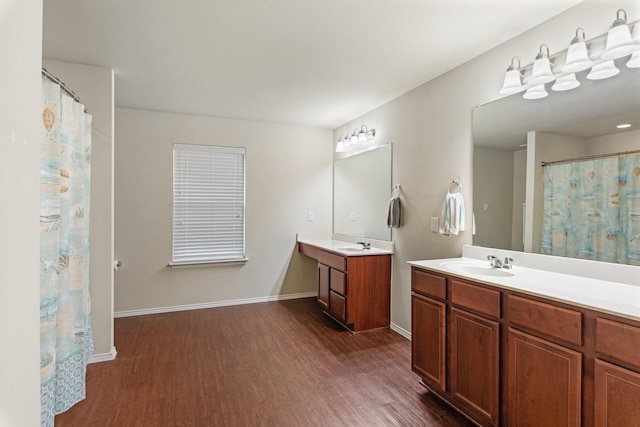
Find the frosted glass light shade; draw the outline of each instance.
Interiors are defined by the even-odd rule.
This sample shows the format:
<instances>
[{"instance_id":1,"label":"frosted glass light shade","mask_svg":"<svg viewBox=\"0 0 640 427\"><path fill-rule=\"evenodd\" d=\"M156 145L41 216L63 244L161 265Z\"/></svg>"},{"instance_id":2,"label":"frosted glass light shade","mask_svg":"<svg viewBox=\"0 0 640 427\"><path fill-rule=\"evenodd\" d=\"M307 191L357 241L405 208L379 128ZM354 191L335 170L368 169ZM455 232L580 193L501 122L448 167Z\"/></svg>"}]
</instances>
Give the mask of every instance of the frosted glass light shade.
<instances>
[{"instance_id":1,"label":"frosted glass light shade","mask_svg":"<svg viewBox=\"0 0 640 427\"><path fill-rule=\"evenodd\" d=\"M532 75L528 82L531 86L536 86L541 85L553 81L555 78L551 70L551 66L549 58L544 56L535 59L533 66Z\"/></svg>"},{"instance_id":2,"label":"frosted glass light shade","mask_svg":"<svg viewBox=\"0 0 640 427\"><path fill-rule=\"evenodd\" d=\"M609 60L598 64L592 67L591 72L587 75L587 79L594 80L599 80L608 78L617 75L620 71L615 65L613 60Z\"/></svg>"},{"instance_id":3,"label":"frosted glass light shade","mask_svg":"<svg viewBox=\"0 0 640 427\"><path fill-rule=\"evenodd\" d=\"M586 43L581 41L581 42L572 43L568 48L566 60L565 64L562 68L562 72L567 73L574 73L585 70L592 67L593 63L590 59L588 53Z\"/></svg>"},{"instance_id":4,"label":"frosted glass light shade","mask_svg":"<svg viewBox=\"0 0 640 427\"><path fill-rule=\"evenodd\" d=\"M338 142L336 147L335 152L344 152L346 149L345 145L341 138L340 138Z\"/></svg>"},{"instance_id":5,"label":"frosted glass light shade","mask_svg":"<svg viewBox=\"0 0 640 427\"><path fill-rule=\"evenodd\" d=\"M629 68L640 68L640 49L637 49L632 55L630 59L625 65Z\"/></svg>"},{"instance_id":6,"label":"frosted glass light shade","mask_svg":"<svg viewBox=\"0 0 640 427\"><path fill-rule=\"evenodd\" d=\"M548 96L548 94L544 88L544 84L539 84L541 85L534 86L530 88L524 93L523 98L531 100L544 98Z\"/></svg>"},{"instance_id":7,"label":"frosted glass light shade","mask_svg":"<svg viewBox=\"0 0 640 427\"><path fill-rule=\"evenodd\" d=\"M499 92L500 94L507 95L515 94L524 90L522 84L520 70L518 69L511 69L506 72L502 89Z\"/></svg>"},{"instance_id":8,"label":"frosted glass light shade","mask_svg":"<svg viewBox=\"0 0 640 427\"><path fill-rule=\"evenodd\" d=\"M607 37L606 47L601 58L606 60L620 58L630 54L636 49L636 45L632 42L629 26L625 23L614 26L610 30Z\"/></svg>"},{"instance_id":9,"label":"frosted glass light shade","mask_svg":"<svg viewBox=\"0 0 640 427\"><path fill-rule=\"evenodd\" d=\"M576 88L580 86L580 82L576 78L574 73L558 78L554 84L551 89L555 91L567 91Z\"/></svg>"}]
</instances>

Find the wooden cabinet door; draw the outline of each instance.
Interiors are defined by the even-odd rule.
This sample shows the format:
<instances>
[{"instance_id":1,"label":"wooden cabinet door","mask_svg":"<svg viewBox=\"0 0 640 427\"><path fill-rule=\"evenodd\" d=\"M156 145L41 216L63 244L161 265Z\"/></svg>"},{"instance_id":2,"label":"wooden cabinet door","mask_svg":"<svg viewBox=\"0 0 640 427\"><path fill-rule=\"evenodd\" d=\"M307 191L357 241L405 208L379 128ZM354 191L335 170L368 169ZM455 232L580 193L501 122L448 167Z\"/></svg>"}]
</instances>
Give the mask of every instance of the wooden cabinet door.
<instances>
[{"instance_id":1,"label":"wooden cabinet door","mask_svg":"<svg viewBox=\"0 0 640 427\"><path fill-rule=\"evenodd\" d=\"M427 385L445 392L446 381L445 376L445 356L446 308L445 303L414 294L412 298L412 370L421 376Z\"/></svg>"},{"instance_id":2,"label":"wooden cabinet door","mask_svg":"<svg viewBox=\"0 0 640 427\"><path fill-rule=\"evenodd\" d=\"M333 316L338 320L344 324L346 322L347 314L347 305L345 297L330 289L329 296L329 313Z\"/></svg>"},{"instance_id":3,"label":"wooden cabinet door","mask_svg":"<svg viewBox=\"0 0 640 427\"><path fill-rule=\"evenodd\" d=\"M594 422L595 427L619 427L640 426L640 374L630 370L596 359L595 361L594 394L595 407Z\"/></svg>"},{"instance_id":4,"label":"wooden cabinet door","mask_svg":"<svg viewBox=\"0 0 640 427\"><path fill-rule=\"evenodd\" d=\"M317 298L319 303L323 308L323 309L327 310L329 306L329 272L330 268L328 266L319 263L317 267L318 275L317 273L318 290L318 294Z\"/></svg>"},{"instance_id":5,"label":"wooden cabinet door","mask_svg":"<svg viewBox=\"0 0 640 427\"><path fill-rule=\"evenodd\" d=\"M459 404L491 425L497 425L499 416L499 323L452 307L450 319L450 357L449 361L450 377L450 388L453 399Z\"/></svg>"},{"instance_id":6,"label":"wooden cabinet door","mask_svg":"<svg viewBox=\"0 0 640 427\"><path fill-rule=\"evenodd\" d=\"M509 328L508 337L508 358L507 362L508 380L508 421L509 426L528 427L580 426L581 392L581 370L582 354L577 352L531 335Z\"/></svg>"}]
</instances>

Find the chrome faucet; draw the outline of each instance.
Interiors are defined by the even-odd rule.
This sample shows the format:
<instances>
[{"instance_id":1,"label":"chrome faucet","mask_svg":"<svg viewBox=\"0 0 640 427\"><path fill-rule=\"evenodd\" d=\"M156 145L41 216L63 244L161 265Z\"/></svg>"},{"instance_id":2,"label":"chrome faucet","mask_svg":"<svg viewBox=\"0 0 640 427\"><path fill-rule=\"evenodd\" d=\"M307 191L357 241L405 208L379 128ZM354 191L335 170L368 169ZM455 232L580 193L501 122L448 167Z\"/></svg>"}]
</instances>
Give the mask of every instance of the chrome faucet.
<instances>
[{"instance_id":1,"label":"chrome faucet","mask_svg":"<svg viewBox=\"0 0 640 427\"><path fill-rule=\"evenodd\" d=\"M503 266L502 261L496 256L492 255L488 255L487 258L490 262L491 267L496 268L502 268Z\"/></svg>"},{"instance_id":2,"label":"chrome faucet","mask_svg":"<svg viewBox=\"0 0 640 427\"><path fill-rule=\"evenodd\" d=\"M360 241L362 242L357 242L357 244L362 245L362 246L364 250L371 249L371 243L369 242L364 242Z\"/></svg>"},{"instance_id":3,"label":"chrome faucet","mask_svg":"<svg viewBox=\"0 0 640 427\"><path fill-rule=\"evenodd\" d=\"M502 261L496 256L492 255L488 255L487 258L490 262L491 267L496 268L512 269L513 268L512 264L513 260L513 258L509 257L505 257L504 261Z\"/></svg>"}]
</instances>

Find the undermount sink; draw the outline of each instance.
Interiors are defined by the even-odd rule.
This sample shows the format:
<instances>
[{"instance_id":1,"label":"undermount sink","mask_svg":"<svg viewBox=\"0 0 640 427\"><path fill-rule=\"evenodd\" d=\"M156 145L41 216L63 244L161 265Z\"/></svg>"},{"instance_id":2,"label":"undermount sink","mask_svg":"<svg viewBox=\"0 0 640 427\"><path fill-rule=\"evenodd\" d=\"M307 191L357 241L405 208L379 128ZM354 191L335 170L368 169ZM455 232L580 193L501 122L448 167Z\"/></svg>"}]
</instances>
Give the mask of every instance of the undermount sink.
<instances>
[{"instance_id":1,"label":"undermount sink","mask_svg":"<svg viewBox=\"0 0 640 427\"><path fill-rule=\"evenodd\" d=\"M465 274L498 277L510 277L515 275L511 271L504 269L491 267L490 265L485 265L480 263L460 261L454 261L441 264L446 268L452 271Z\"/></svg>"},{"instance_id":2,"label":"undermount sink","mask_svg":"<svg viewBox=\"0 0 640 427\"><path fill-rule=\"evenodd\" d=\"M341 248L337 248L337 250L347 252L363 252L366 250L361 247L339 247Z\"/></svg>"}]
</instances>

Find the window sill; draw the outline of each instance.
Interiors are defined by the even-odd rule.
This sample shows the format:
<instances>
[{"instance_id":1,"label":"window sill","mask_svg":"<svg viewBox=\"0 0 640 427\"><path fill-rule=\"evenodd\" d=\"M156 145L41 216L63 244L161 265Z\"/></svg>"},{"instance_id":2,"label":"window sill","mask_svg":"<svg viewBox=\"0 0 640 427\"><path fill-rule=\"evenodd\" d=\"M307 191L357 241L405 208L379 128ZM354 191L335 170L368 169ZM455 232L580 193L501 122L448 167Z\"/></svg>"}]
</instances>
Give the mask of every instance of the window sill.
<instances>
[{"instance_id":1,"label":"window sill","mask_svg":"<svg viewBox=\"0 0 640 427\"><path fill-rule=\"evenodd\" d=\"M215 261L194 261L172 262L168 264L170 268L175 269L191 268L206 267L223 266L238 265L243 265L248 262L248 258L242 258L240 259L223 260Z\"/></svg>"}]
</instances>

